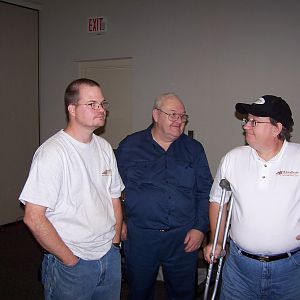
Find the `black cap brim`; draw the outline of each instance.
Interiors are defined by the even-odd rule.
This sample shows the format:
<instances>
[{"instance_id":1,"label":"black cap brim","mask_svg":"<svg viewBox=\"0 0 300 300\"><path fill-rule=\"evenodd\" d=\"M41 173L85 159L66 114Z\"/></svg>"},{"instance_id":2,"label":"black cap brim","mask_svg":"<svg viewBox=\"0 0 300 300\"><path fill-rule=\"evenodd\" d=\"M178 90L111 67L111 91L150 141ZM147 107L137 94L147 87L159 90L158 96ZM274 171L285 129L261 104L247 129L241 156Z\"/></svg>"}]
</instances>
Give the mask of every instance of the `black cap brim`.
<instances>
[{"instance_id":1,"label":"black cap brim","mask_svg":"<svg viewBox=\"0 0 300 300\"><path fill-rule=\"evenodd\" d=\"M263 110L262 111L261 106L257 105L242 103L237 103L235 106L236 111L241 114L243 115L250 114L260 117L269 117L269 114Z\"/></svg>"}]
</instances>

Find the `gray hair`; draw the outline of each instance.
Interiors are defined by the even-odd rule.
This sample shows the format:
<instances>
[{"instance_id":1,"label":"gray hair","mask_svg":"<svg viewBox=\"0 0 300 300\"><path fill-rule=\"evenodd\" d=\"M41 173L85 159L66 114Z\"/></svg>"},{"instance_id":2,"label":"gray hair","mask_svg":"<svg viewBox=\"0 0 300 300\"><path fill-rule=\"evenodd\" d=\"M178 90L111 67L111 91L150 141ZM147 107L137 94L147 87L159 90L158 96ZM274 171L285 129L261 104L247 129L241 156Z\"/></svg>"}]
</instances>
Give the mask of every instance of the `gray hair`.
<instances>
[{"instance_id":1,"label":"gray hair","mask_svg":"<svg viewBox=\"0 0 300 300\"><path fill-rule=\"evenodd\" d=\"M179 96L172 92L166 92L168 93L164 93L160 95L156 98L154 102L153 109L160 108L162 106L162 102L169 98L174 98L178 99L182 104L182 100L179 97Z\"/></svg>"}]
</instances>

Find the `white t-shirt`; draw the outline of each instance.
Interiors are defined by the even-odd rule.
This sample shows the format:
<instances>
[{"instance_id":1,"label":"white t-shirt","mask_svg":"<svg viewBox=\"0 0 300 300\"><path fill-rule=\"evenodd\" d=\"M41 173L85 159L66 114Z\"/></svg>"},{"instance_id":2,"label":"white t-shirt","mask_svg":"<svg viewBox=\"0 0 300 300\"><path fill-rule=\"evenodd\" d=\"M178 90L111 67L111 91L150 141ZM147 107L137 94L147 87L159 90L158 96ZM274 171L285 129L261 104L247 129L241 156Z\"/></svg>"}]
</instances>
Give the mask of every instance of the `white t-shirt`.
<instances>
[{"instance_id":1,"label":"white t-shirt","mask_svg":"<svg viewBox=\"0 0 300 300\"><path fill-rule=\"evenodd\" d=\"M259 157L256 151L248 146L244 146L236 148L226 154L221 161L210 194L211 202L220 202L222 192L219 184L221 179L226 178L230 183L234 199L234 204L232 214L230 237L243 249L249 252L259 254L276 254L288 251L300 247L300 241L296 241L296 237L300 232L300 145L294 143L284 142L281 151L269 161L265 161Z\"/></svg>"},{"instance_id":2,"label":"white t-shirt","mask_svg":"<svg viewBox=\"0 0 300 300\"><path fill-rule=\"evenodd\" d=\"M62 239L76 256L89 260L99 259L107 253L111 246L112 239L115 233L114 227L115 221L112 198L119 198L124 186L118 171L114 153L109 143L102 138L94 135L90 143L82 143L74 139L68 134L61 130L39 147L34 156L28 178L19 199L25 204L25 201L47 207L46 216L53 225Z\"/></svg>"}]
</instances>

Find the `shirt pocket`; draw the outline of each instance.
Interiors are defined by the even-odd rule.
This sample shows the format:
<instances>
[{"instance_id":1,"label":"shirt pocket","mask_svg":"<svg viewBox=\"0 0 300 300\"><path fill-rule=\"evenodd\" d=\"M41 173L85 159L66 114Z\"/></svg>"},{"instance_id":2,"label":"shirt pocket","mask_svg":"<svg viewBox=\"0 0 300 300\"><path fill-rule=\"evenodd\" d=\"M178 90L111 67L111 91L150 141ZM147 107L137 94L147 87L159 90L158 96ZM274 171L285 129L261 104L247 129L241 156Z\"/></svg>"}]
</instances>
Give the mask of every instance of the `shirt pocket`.
<instances>
[{"instance_id":1,"label":"shirt pocket","mask_svg":"<svg viewBox=\"0 0 300 300\"><path fill-rule=\"evenodd\" d=\"M127 179L132 183L138 184L150 182L151 181L151 177L153 164L152 162L145 161L141 161L139 162L135 162L131 164L128 168L127 173Z\"/></svg>"},{"instance_id":2,"label":"shirt pocket","mask_svg":"<svg viewBox=\"0 0 300 300\"><path fill-rule=\"evenodd\" d=\"M195 172L193 166L192 168L192 163L184 161L174 161L174 167L173 165L174 175L175 177L179 186L185 187L188 188L193 188L195 183Z\"/></svg>"}]
</instances>

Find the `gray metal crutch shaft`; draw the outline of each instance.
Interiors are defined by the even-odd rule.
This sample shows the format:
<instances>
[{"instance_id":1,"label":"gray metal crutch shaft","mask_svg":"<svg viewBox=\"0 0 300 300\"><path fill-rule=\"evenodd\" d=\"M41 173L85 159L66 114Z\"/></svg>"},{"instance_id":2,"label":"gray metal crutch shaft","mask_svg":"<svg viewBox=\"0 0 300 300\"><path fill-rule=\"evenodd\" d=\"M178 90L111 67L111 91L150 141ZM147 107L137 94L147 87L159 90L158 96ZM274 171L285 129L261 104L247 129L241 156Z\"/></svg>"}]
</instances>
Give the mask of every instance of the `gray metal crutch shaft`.
<instances>
[{"instance_id":1,"label":"gray metal crutch shaft","mask_svg":"<svg viewBox=\"0 0 300 300\"><path fill-rule=\"evenodd\" d=\"M217 221L215 234L210 258L211 262L210 262L208 270L206 283L204 295L204 300L208 300L208 295L209 287L211 279L212 272L214 261L214 257L217 245L220 230L222 218L223 210L224 205L227 191L231 191L230 184L227 179L223 179L220 181L220 185L222 189L222 191L221 200L219 205L219 209Z\"/></svg>"},{"instance_id":2,"label":"gray metal crutch shaft","mask_svg":"<svg viewBox=\"0 0 300 300\"><path fill-rule=\"evenodd\" d=\"M212 300L214 300L217 292L219 281L221 273L223 260L226 254L226 250L225 250L228 236L231 218L232 210L233 206L233 202L234 200L232 194L229 206L227 218L225 227L224 236L222 243L222 247L221 256L219 259L217 272L215 282L213 293L211 299Z\"/></svg>"}]
</instances>

